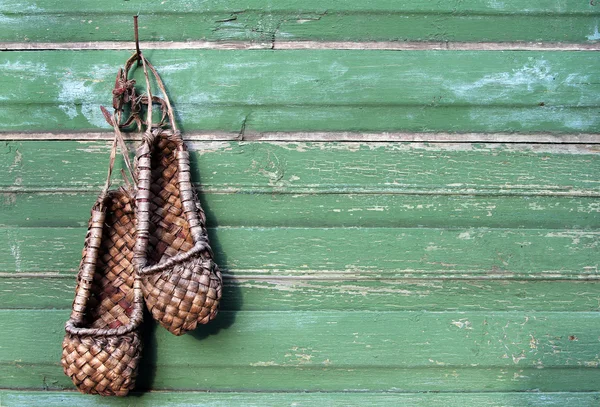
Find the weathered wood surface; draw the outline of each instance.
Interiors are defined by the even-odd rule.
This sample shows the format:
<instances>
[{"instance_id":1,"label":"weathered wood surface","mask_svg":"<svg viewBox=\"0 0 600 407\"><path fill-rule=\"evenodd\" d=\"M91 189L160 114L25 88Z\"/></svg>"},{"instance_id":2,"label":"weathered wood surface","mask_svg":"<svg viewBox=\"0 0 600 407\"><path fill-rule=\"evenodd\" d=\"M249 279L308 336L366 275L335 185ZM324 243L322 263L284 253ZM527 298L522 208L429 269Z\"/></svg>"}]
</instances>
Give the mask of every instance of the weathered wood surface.
<instances>
[{"instance_id":1,"label":"weathered wood surface","mask_svg":"<svg viewBox=\"0 0 600 407\"><path fill-rule=\"evenodd\" d=\"M590 328L596 324L600 286L596 281L598 260L597 151L595 145L525 145L344 143L192 142L195 173L210 221L210 233L219 262L227 273L223 312L219 322L178 343L158 329L148 327L150 342L139 388L183 390L312 391L518 391L532 389L573 392L593 390L598 378L596 342ZM0 247L0 307L4 324L23 334L12 340L28 343L24 321L44 320L47 327L39 351L21 358L10 351L0 355L0 371L6 387L63 389L71 387L55 360L62 331L60 322L71 305L73 272L78 262L88 209L101 183L108 150L107 142L8 141L1 163L5 172L0 232L6 245ZM230 355L207 367L200 363L226 347ZM182 374L210 368L210 376ZM578 394L570 394L566 399L590 404ZM41 208L55 208L49 218ZM82 167L93 168L78 179ZM548 401L539 395L532 402ZM177 397L194 397L178 391ZM287 344L293 337L299 344Z\"/></svg>"},{"instance_id":2,"label":"weathered wood surface","mask_svg":"<svg viewBox=\"0 0 600 407\"><path fill-rule=\"evenodd\" d=\"M189 389L285 391L333 391L341 389L359 391L471 391L475 389L490 391L525 390L533 387L541 391L594 391L600 378L597 329L599 313L526 312L371 312L353 311L287 312L223 312L216 324L202 328L193 334L178 338L161 329L156 329L147 343L141 381L155 389ZM4 329L0 333L0 372L5 386L36 389L70 387L69 379L64 376L58 363L62 335L61 322L68 316L68 310L49 311L1 310L0 315Z\"/></svg>"},{"instance_id":3,"label":"weathered wood surface","mask_svg":"<svg viewBox=\"0 0 600 407\"><path fill-rule=\"evenodd\" d=\"M574 134L562 133L482 133L414 132L405 131L387 132L352 132L348 131L334 132L256 132L244 131L243 140L248 141L313 142L410 142L433 143L538 143L561 144L600 144L600 134L590 133L578 133ZM70 140L79 141L112 140L114 134L108 130L100 131L68 132L36 132L30 131L0 132L0 141L15 141ZM219 131L192 131L184 133L184 141L240 141L240 133ZM142 137L140 133L124 132L123 136L125 140L141 142Z\"/></svg>"},{"instance_id":4,"label":"weathered wood surface","mask_svg":"<svg viewBox=\"0 0 600 407\"><path fill-rule=\"evenodd\" d=\"M573 367L544 369L515 367L495 368L460 367L438 368L427 367L386 369L381 367L358 369L349 368L337 369L330 368L312 369L301 367L297 368L269 369L258 367L242 368L238 366L215 369L211 366L186 365L185 370L180 366L161 366L156 368L157 376L151 377L153 366L146 365L142 376L138 377L138 390L145 393L154 388L172 390L182 393L195 392L203 393L213 391L215 395L241 391L257 394L300 392L321 393L337 392L358 393L368 392L371 387L373 392L384 393L394 392L412 394L416 397L419 393L430 392L451 394L501 392L505 393L542 391L538 396L542 400L545 392L568 392L574 395L596 391L600 376L598 368ZM39 390L72 390L73 386L69 378L64 375L60 366L37 364L30 366L21 364L16 368L12 366L0 365L0 375L8 378L4 383L7 387L18 389L26 383L30 386L22 391ZM278 390L291 382L293 390ZM302 389L314 387L315 382L321 390L313 391ZM206 381L202 376L205 371L209 377ZM114 402L110 398L106 403ZM136 396L132 395L130 401Z\"/></svg>"},{"instance_id":5,"label":"weathered wood surface","mask_svg":"<svg viewBox=\"0 0 600 407\"><path fill-rule=\"evenodd\" d=\"M193 142L188 144L191 149L196 181L202 184L201 190L209 192L374 193L470 194L531 196L536 195L598 196L600 188L597 175L600 171L600 152L597 145L583 145L559 146L532 144L528 145L476 144L367 143ZM39 191L97 191L103 182L110 144L105 142L47 141L20 141L16 142L4 142L0 163L0 171L7 175L0 180L0 187L5 192L34 190Z\"/></svg>"},{"instance_id":6,"label":"weathered wood surface","mask_svg":"<svg viewBox=\"0 0 600 407\"><path fill-rule=\"evenodd\" d=\"M558 392L540 393L437 394L433 393L414 394L370 393L366 392L356 393L257 393L157 392L137 394L128 399L108 399L96 396L87 396L72 392L34 391L27 392L17 391L0 391L0 401L7 407L37 406L50 407L79 406L84 407L117 406L130 406L134 397L136 407L153 407L159 405L168 405L178 407L187 407L191 405L201 407L238 407L278 407L284 405L301 407L322 406L341 407L369 405L375 407L387 407L393 405L402 405L418 407L430 407L434 406L457 407L471 406L486 407L521 407L525 406L536 407L596 407L600 401L600 392L580 393L562 393Z\"/></svg>"},{"instance_id":7,"label":"weathered wood surface","mask_svg":"<svg viewBox=\"0 0 600 407\"><path fill-rule=\"evenodd\" d=\"M151 50L274 50L376 50L399 51L595 51L600 50L600 42L596 41L585 43L575 43L555 42L551 43L531 42L476 42L388 41L367 41L363 42L341 41L285 41L273 42L235 41L202 41L165 42L155 41L140 42L140 47L144 48L147 52ZM132 50L131 42L123 41L99 41L97 42L63 42L59 43L29 42L0 42L0 51L18 51L67 50L71 51L92 50Z\"/></svg>"},{"instance_id":8,"label":"weathered wood surface","mask_svg":"<svg viewBox=\"0 0 600 407\"><path fill-rule=\"evenodd\" d=\"M226 277L222 305L223 311L325 311L329 310L346 311L362 310L369 311L459 311L463 312L484 311L521 311L525 312L546 311L573 312L599 311L600 285L597 281L499 280L484 280L394 279L322 280L298 277L294 278L279 278L271 276ZM29 274L25 276L13 275L0 277L0 309L71 309L74 292L74 273L68 275L52 276L46 274L42 275Z\"/></svg>"},{"instance_id":9,"label":"weathered wood surface","mask_svg":"<svg viewBox=\"0 0 600 407\"><path fill-rule=\"evenodd\" d=\"M239 133L242 139L245 131L374 131L529 132L599 132L600 120L597 111L600 104L600 52L502 52L490 51L422 52L306 50L282 51L154 50L146 54L154 61L170 89L182 89L186 92L171 92L184 130L215 130ZM69 131L108 128L99 108L100 104L108 104L116 70L131 53L124 51L42 51L38 52L5 52L0 54L0 85L4 94L0 104L0 121L3 131Z\"/></svg>"},{"instance_id":10,"label":"weathered wood surface","mask_svg":"<svg viewBox=\"0 0 600 407\"><path fill-rule=\"evenodd\" d=\"M0 389L0 405L235 405L595 406L600 404L598 356L600 204L600 138L600 61L599 44L600 5L596 2L552 0L458 1L297 1L218 0L144 3L111 0L86 4L74 0L6 1L0 2L0 51L0 77L0 310ZM73 298L74 280L90 208L105 176L110 129L101 116L99 105L109 105L115 71L131 53L131 16L139 13L142 44L164 77L192 153L194 177L208 216L209 233L225 276L223 311L216 323L179 339L150 323L145 326L146 347L138 390L157 390L121 400L76 395L58 363L63 329Z\"/></svg>"},{"instance_id":11,"label":"weathered wood surface","mask_svg":"<svg viewBox=\"0 0 600 407\"><path fill-rule=\"evenodd\" d=\"M0 41L39 42L131 40L131 16L140 13L140 36L141 40L169 41L209 40L214 41L250 41L265 42L297 40L424 41L519 41L582 42L599 40L598 27L600 9L594 1L528 0L525 5L522 0L488 1L473 0L444 2L425 2L420 0L363 2L351 1L305 1L291 0L267 2L257 0L162 2L146 4L113 0L87 5L75 0L60 1L46 0L31 2L4 0L0 6L3 28L0 34Z\"/></svg>"},{"instance_id":12,"label":"weathered wood surface","mask_svg":"<svg viewBox=\"0 0 600 407\"><path fill-rule=\"evenodd\" d=\"M448 278L471 278L477 276L484 278L598 278L598 250L600 239L600 231L564 230L510 229L380 228L279 228L249 227L239 228L225 227L208 230L216 260L229 273L239 276L265 275L280 276L307 276L331 279L429 277ZM1 228L0 233L0 271L12 273L72 273L79 265L82 244L87 228Z\"/></svg>"},{"instance_id":13,"label":"weathered wood surface","mask_svg":"<svg viewBox=\"0 0 600 407\"><path fill-rule=\"evenodd\" d=\"M225 193L200 191L200 200L205 211L208 224L213 227L249 227L388 227L392 226L415 227L543 229L570 229L587 230L600 228L600 206L596 196L541 195L459 194L362 193L355 194L335 193L297 193L293 192ZM15 192L0 192L0 227L82 227L90 214L90 209L97 197L97 189L74 192L33 191L27 188ZM52 216L48 217L47 208L52 208Z\"/></svg>"}]
</instances>

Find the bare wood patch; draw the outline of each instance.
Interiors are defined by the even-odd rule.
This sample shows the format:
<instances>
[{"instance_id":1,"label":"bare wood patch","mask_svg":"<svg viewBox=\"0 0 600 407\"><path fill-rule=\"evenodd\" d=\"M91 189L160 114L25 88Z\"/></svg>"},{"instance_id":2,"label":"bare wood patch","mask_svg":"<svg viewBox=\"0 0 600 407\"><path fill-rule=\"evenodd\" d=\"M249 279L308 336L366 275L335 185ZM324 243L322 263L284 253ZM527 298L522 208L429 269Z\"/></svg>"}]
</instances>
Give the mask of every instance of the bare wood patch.
<instances>
[{"instance_id":1,"label":"bare wood patch","mask_svg":"<svg viewBox=\"0 0 600 407\"><path fill-rule=\"evenodd\" d=\"M593 272L576 274L562 273L558 272L521 274L509 273L497 273L484 275L480 274L440 273L417 273L413 272L399 273L393 277L385 276L374 277L369 275L350 271L330 270L306 270L298 271L298 274L278 275L269 274L264 270L239 270L232 274L224 270L222 275L224 280L230 283L241 283L262 281L275 283L280 282L351 282L355 281L368 282L391 282L408 281L415 282L422 281L431 283L437 281L479 281L502 280L525 281L533 280L538 281L570 281L574 280L581 281L600 281L600 275ZM19 279L41 278L72 279L72 277L59 271L23 272L1 271L0 278ZM73 270L74 275L77 270Z\"/></svg>"},{"instance_id":2,"label":"bare wood patch","mask_svg":"<svg viewBox=\"0 0 600 407\"><path fill-rule=\"evenodd\" d=\"M139 43L143 49L211 49L234 50L257 50L262 49L285 50L379 50L402 51L438 50L471 51L585 51L600 50L600 42L586 43L533 42L448 42L404 41L374 41L366 42L344 41L277 41L269 42L235 41L228 42L214 41L150 41ZM68 42L56 43L34 42L0 42L0 51L57 50L132 50L135 46L129 41L91 41L89 42Z\"/></svg>"},{"instance_id":3,"label":"bare wood patch","mask_svg":"<svg viewBox=\"0 0 600 407\"><path fill-rule=\"evenodd\" d=\"M503 133L449 133L387 132L377 133L341 132L245 132L243 141L282 141L293 142L297 141L328 142L405 142L470 143L523 143L534 144L538 143L559 144L600 144L600 134L562 134L540 133L523 134ZM48 140L74 140L79 141L112 140L113 136L112 132L69 132L63 133L43 132L39 133L23 132L6 133L0 133L0 140L20 140L25 141ZM187 132L184 137L189 141L240 141L239 133L215 131L211 132ZM141 137L138 133L131 134L124 133L125 140L140 141Z\"/></svg>"}]
</instances>

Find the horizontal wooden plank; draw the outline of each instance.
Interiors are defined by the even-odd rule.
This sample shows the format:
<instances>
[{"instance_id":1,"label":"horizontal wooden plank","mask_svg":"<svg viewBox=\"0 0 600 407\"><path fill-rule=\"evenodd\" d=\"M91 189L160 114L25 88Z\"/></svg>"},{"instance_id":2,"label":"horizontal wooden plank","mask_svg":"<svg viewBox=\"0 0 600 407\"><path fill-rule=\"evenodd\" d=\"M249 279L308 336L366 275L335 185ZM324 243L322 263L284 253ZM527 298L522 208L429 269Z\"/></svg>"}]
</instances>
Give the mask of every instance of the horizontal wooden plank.
<instances>
[{"instance_id":1,"label":"horizontal wooden plank","mask_svg":"<svg viewBox=\"0 0 600 407\"><path fill-rule=\"evenodd\" d=\"M187 144L193 153L191 158L195 181L201 183L202 190L213 192L264 192L393 193L537 195L564 195L599 196L600 151L596 145L519 145L451 143L439 144L415 143L350 143L256 142L192 142ZM0 171L6 175L0 181L0 186L5 192L35 190L55 191L82 190L98 191L104 182L110 146L110 142L42 141L16 141L4 143L0 157Z\"/></svg>"},{"instance_id":2,"label":"horizontal wooden plank","mask_svg":"<svg viewBox=\"0 0 600 407\"><path fill-rule=\"evenodd\" d=\"M185 132L184 141L273 141L296 142L422 142L459 143L538 143L561 144L600 144L600 134L594 134L528 133L453 133L387 132L375 133L353 132L256 132L244 131L243 140L240 140L240 133L214 131L210 132ZM87 141L100 140L112 140L115 134L110 131L99 131L95 132L0 132L0 140L16 141L67 140ZM123 133L125 140L139 141L143 138L140 133Z\"/></svg>"},{"instance_id":3,"label":"horizontal wooden plank","mask_svg":"<svg viewBox=\"0 0 600 407\"><path fill-rule=\"evenodd\" d=\"M228 273L247 278L253 275L294 276L317 279L401 278L405 277L434 276L446 278L581 278L594 279L598 277L598 247L600 243L600 232L576 230L500 229L477 228L469 229L408 228L242 228L225 227L208 230L217 263ZM43 228L0 228L0 261L0 271L9 273L40 272L70 273L78 267L86 228Z\"/></svg>"},{"instance_id":4,"label":"horizontal wooden plank","mask_svg":"<svg viewBox=\"0 0 600 407\"><path fill-rule=\"evenodd\" d=\"M535 196L434 195L366 194L328 194L208 193L201 192L199 196L210 227L235 226L290 227L387 227L391 226L465 228L474 227L542 229L600 229L600 205L597 197ZM90 210L98 195L98 190L91 192L64 193L58 192L32 192L0 193L0 226L21 227L78 227L87 226ZM48 216L48 208L52 208L52 216Z\"/></svg>"},{"instance_id":5,"label":"horizontal wooden plank","mask_svg":"<svg viewBox=\"0 0 600 407\"><path fill-rule=\"evenodd\" d=\"M158 405L167 405L175 407L187 407L191 405L199 407L229 406L258 407L278 407L284 405L307 407L318 405L336 407L362 406L385 407L392 405L408 405L416 407L444 406L451 407L477 406L482 407L520 407L524 406L539 407L596 407L600 399L600 392L580 393L539 392L531 393L511 393L507 392L497 393L463 394L459 393L445 394L428 393L418 394L364 393L241 393L221 392L217 393L197 392L157 392L132 394L129 398L112 398L84 395L75 392L41 391L0 391L0 399L5 407L39 406L50 407L78 406L83 407L106 406L131 406L133 398L137 407L150 407Z\"/></svg>"},{"instance_id":6,"label":"horizontal wooden plank","mask_svg":"<svg viewBox=\"0 0 600 407\"><path fill-rule=\"evenodd\" d=\"M185 13L230 12L259 9L274 13L308 10L312 8L332 11L338 10L355 13L390 13L401 12L415 14L435 13L440 14L492 14L531 15L543 14L552 15L600 15L600 10L592 4L564 2L560 0L529 0L525 9L521 0L506 0L499 4L474 0L462 0L460 5L449 3L424 3L417 0L408 0L401 2L390 0L381 0L369 3L348 1L324 0L319 2L313 1L286 0L266 3L255 0L232 0L225 2L218 0L189 0L185 3L156 3L145 5L143 12L150 14L164 13L168 15ZM65 0L61 2L54 0L38 0L35 7L27 7L27 1L18 3L14 0L6 0L0 9L3 13L13 15L23 15L53 13L70 13L78 11L88 12L92 15L117 11L123 11L135 14L141 10L133 4L125 4L112 0L84 7L76 0Z\"/></svg>"},{"instance_id":7,"label":"horizontal wooden plank","mask_svg":"<svg viewBox=\"0 0 600 407\"><path fill-rule=\"evenodd\" d=\"M244 139L242 129L254 132L289 131L313 132L317 131L336 132L341 131L364 132L393 132L398 130L416 132L507 132L520 133L543 132L570 133L591 132L600 133L600 120L597 115L598 107L543 107L447 106L424 105L420 106L336 106L332 104L320 107L304 106L215 106L180 104L175 108L184 130L198 130L236 132L239 139ZM63 131L96 131L106 125L98 112L101 104L108 105L112 102L106 100L83 105L77 103L53 105L39 104L34 107L30 104L1 105L0 122L3 131ZM72 119L67 117L65 111L72 115Z\"/></svg>"},{"instance_id":8,"label":"horizontal wooden plank","mask_svg":"<svg viewBox=\"0 0 600 407\"><path fill-rule=\"evenodd\" d=\"M357 39L380 40L493 41L566 41L579 42L597 40L598 9L593 2L531 1L524 8L522 1L485 2L470 0L459 3L431 4L415 0L398 3L393 1L364 2L308 1L289 0L267 3L256 1L192 1L179 5L167 2L145 7L142 11L135 5L111 0L88 8L73 0L63 1L50 0L24 2L4 1L0 8L4 28L0 40L11 41L75 41L130 40L131 32L122 28L131 26L131 15L140 14L140 35L143 40L182 41L198 39L267 41L296 39L339 40ZM166 23L175 20L176 24Z\"/></svg>"},{"instance_id":9,"label":"horizontal wooden plank","mask_svg":"<svg viewBox=\"0 0 600 407\"><path fill-rule=\"evenodd\" d=\"M187 368L167 366L160 366L153 375L153 366L141 365L142 372L137 381L139 391L156 390L160 391L171 390L211 392L241 391L248 392L338 392L342 391L354 393L373 392L389 393L450 392L504 392L509 391L534 392L596 392L600 369L574 367L545 369L516 367L492 368L461 367L385 368L381 367L369 368L302 368L244 367L218 368L214 366L191 366ZM64 375L59 365L33 365L21 364L17 366L0 364L0 372L5 388L18 389L57 390L74 389L70 379Z\"/></svg>"},{"instance_id":10,"label":"horizontal wooden plank","mask_svg":"<svg viewBox=\"0 0 600 407\"><path fill-rule=\"evenodd\" d=\"M329 310L352 311L358 309L369 311L443 311L454 310L463 312L474 311L562 311L566 312L599 311L600 283L592 281L571 281L431 280L404 280L390 279L347 281L317 281L299 278L287 279L265 276L261 278L226 278L221 309L227 311L325 311ZM70 309L74 298L75 272L71 275L48 277L30 275L25 277L0 277L0 309Z\"/></svg>"},{"instance_id":11,"label":"horizontal wooden plank","mask_svg":"<svg viewBox=\"0 0 600 407\"><path fill-rule=\"evenodd\" d=\"M594 390L600 377L597 332L599 313L466 312L326 312L223 312L217 322L184 337L175 337L162 328L151 329L147 334L140 384L158 389L297 391L395 391L464 390L483 391L534 389L541 391ZM6 388L71 388L58 363L64 322L68 315L68 310L50 311L1 310L0 315L4 329L0 333L0 374ZM269 338L269 346L265 346L265 338Z\"/></svg>"},{"instance_id":12,"label":"horizontal wooden plank","mask_svg":"<svg viewBox=\"0 0 600 407\"><path fill-rule=\"evenodd\" d=\"M596 113L600 102L600 74L595 68L600 60L599 52L542 52L410 51L404 52L382 51L352 52L331 50L293 51L154 50L146 53L155 62L170 89L181 124L185 130L254 131L367 131L534 132L600 132L600 119ZM131 53L123 51L41 51L37 52L7 52L0 54L0 83L6 97L0 101L0 127L3 131L94 130L108 127L99 109L99 104L109 104L116 70Z\"/></svg>"}]
</instances>

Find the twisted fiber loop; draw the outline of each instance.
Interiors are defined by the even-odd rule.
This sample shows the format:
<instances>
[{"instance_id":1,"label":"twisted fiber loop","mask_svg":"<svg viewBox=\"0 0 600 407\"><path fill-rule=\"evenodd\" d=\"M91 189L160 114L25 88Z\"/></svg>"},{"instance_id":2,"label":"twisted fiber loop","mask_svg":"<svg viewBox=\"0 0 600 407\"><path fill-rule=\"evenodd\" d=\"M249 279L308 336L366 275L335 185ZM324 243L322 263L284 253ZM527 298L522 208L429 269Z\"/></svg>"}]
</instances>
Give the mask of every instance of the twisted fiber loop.
<instances>
[{"instance_id":1,"label":"twisted fiber loop","mask_svg":"<svg viewBox=\"0 0 600 407\"><path fill-rule=\"evenodd\" d=\"M129 116L123 123L120 118L117 122L120 128L128 128L131 124L135 122L139 131L142 129L142 121L141 117L142 107L149 104L150 99L154 103L161 105L162 116L159 124L163 126L167 118L167 106L164 100L158 96L149 97L145 95L138 95L135 88L136 83L135 79L128 79L129 73L139 60L139 56L136 52L127 60L124 68L119 69L115 82L113 92L113 107L116 113L120 116L123 112L125 106L129 106ZM111 126L114 124L109 122Z\"/></svg>"},{"instance_id":2,"label":"twisted fiber loop","mask_svg":"<svg viewBox=\"0 0 600 407\"><path fill-rule=\"evenodd\" d=\"M217 315L222 289L222 279L220 271L214 262L205 227L205 215L198 202L192 183L189 156L180 133L176 126L172 107L162 80L154 68L144 56L140 55L147 86L147 100L153 100L148 72L153 74L164 97L161 109L165 106L170 128L161 123L154 125L152 121L152 103L147 104L146 127L142 142L136 153L137 186L136 199L137 221L137 236L134 252L134 263L137 274L143 276L142 287L147 306L155 319L174 334L179 335L195 328L198 323L207 323Z\"/></svg>"}]
</instances>

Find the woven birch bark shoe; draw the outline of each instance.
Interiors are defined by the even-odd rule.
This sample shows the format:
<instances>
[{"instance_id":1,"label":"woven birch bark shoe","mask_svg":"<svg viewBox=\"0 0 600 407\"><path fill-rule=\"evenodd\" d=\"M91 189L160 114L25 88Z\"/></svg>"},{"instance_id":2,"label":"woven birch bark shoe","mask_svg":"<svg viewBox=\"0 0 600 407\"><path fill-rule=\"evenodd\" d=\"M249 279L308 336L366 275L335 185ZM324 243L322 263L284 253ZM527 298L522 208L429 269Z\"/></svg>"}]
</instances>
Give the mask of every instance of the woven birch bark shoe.
<instances>
[{"instance_id":1,"label":"woven birch bark shoe","mask_svg":"<svg viewBox=\"0 0 600 407\"><path fill-rule=\"evenodd\" d=\"M135 274L132 262L135 242L135 227L134 200L128 191L122 188L109 191L111 174L115 156L117 141L115 138L112 149L108 180L92 211L77 280L76 293L70 318L67 322L61 362L65 373L82 393L124 396L134 387L142 346L138 329L143 317L143 301L140 277Z\"/></svg>"},{"instance_id":2,"label":"woven birch bark shoe","mask_svg":"<svg viewBox=\"0 0 600 407\"><path fill-rule=\"evenodd\" d=\"M142 288L147 308L159 323L175 335L180 335L214 319L217 313L222 291L222 277L218 267L214 262L205 227L205 215L199 203L191 182L189 154L176 127L173 112L163 84L155 68L141 55L148 89L147 100L157 100L151 96L148 69L152 72L163 95L171 128L161 123L154 127L152 123L152 104L148 102L147 124L142 143L136 152L137 188L136 199L137 221L137 236L134 262L138 273L142 276Z\"/></svg>"}]
</instances>

